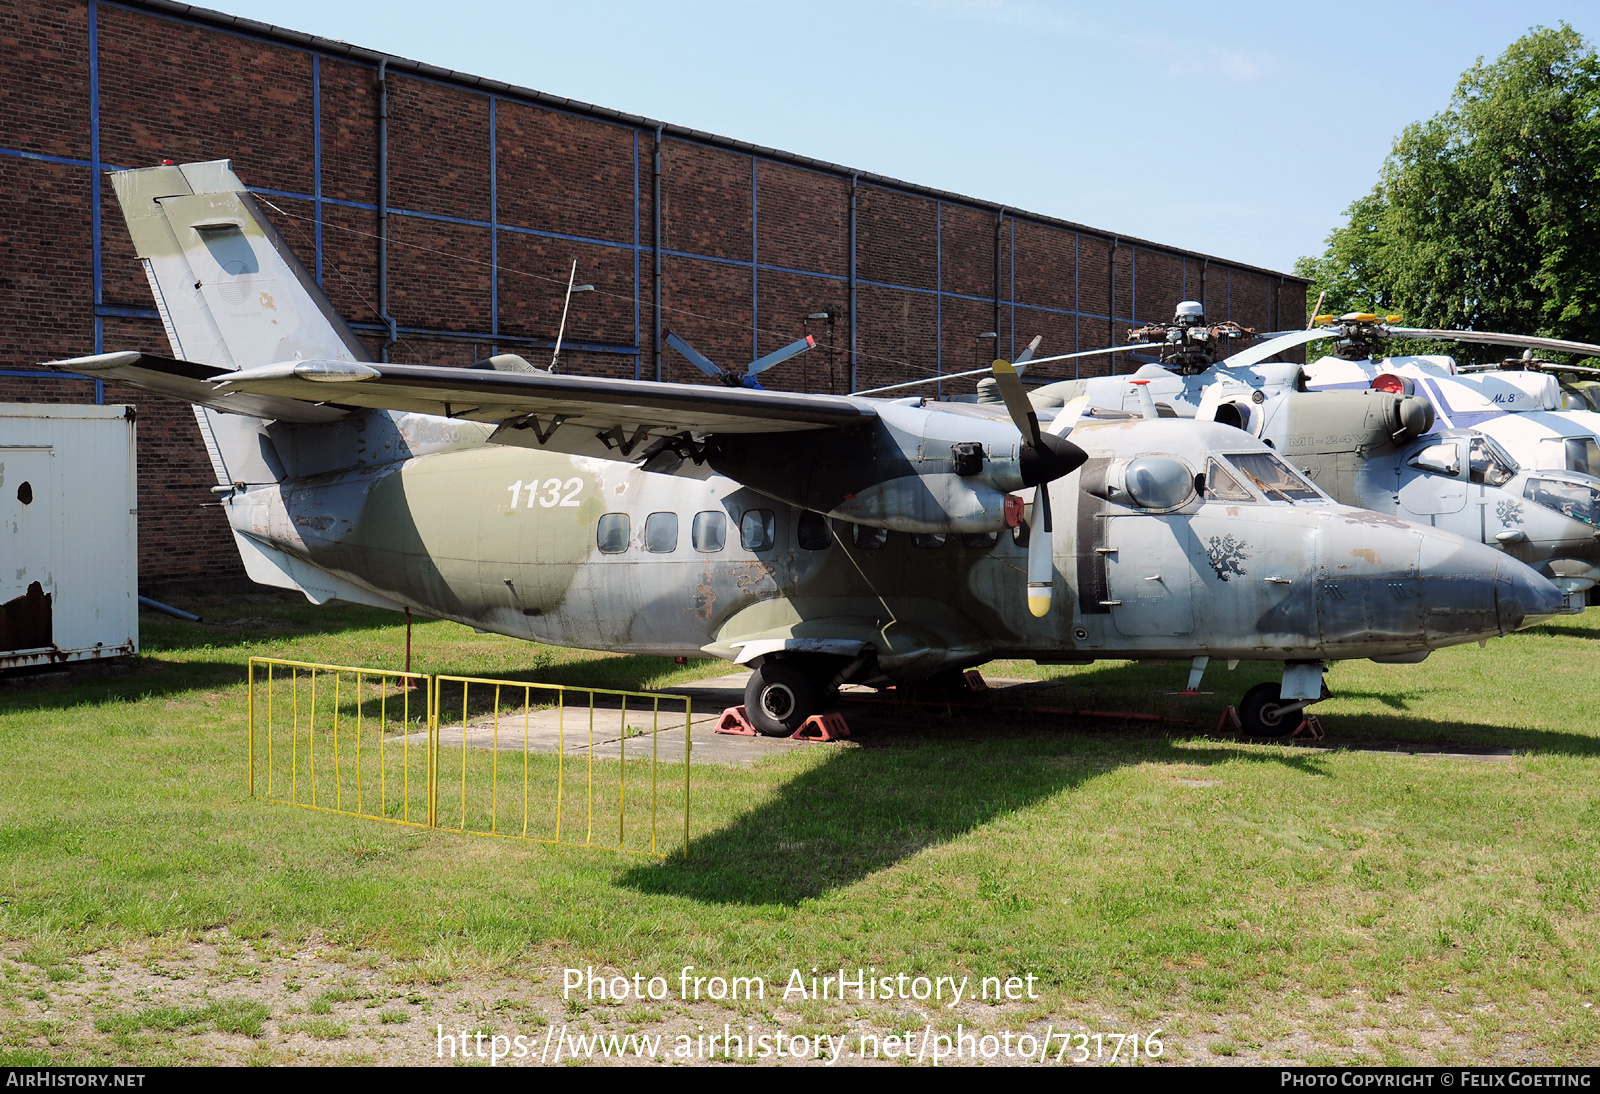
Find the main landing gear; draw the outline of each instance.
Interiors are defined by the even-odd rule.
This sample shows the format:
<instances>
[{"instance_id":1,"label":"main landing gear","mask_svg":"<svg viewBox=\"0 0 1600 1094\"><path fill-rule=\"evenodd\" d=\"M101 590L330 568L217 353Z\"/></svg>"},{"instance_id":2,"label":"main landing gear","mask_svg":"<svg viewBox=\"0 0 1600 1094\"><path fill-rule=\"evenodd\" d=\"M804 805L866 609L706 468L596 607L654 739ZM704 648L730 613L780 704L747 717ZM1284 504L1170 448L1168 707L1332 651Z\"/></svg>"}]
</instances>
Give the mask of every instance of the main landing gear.
<instances>
[{"instance_id":1,"label":"main landing gear","mask_svg":"<svg viewBox=\"0 0 1600 1094\"><path fill-rule=\"evenodd\" d=\"M787 737L793 734L807 718L820 711L818 686L813 677L802 671L794 661L770 660L764 662L754 670L746 686L744 708L751 725L760 733L767 736Z\"/></svg>"},{"instance_id":2,"label":"main landing gear","mask_svg":"<svg viewBox=\"0 0 1600 1094\"><path fill-rule=\"evenodd\" d=\"M840 685L858 678L873 656L872 647L865 647L852 659L845 656L810 654L765 659L754 669L745 689L744 709L750 723L762 736L789 737L812 716L820 713L837 700Z\"/></svg>"}]
</instances>

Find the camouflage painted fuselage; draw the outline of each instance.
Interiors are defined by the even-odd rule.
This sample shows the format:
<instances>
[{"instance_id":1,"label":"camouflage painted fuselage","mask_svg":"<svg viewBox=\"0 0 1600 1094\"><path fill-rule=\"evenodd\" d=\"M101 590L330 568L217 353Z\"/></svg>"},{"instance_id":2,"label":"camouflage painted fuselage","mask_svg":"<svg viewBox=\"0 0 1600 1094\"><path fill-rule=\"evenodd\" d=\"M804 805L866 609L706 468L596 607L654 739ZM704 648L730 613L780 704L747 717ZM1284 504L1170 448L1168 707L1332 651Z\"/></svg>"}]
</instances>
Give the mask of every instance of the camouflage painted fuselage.
<instances>
[{"instance_id":1,"label":"camouflage painted fuselage","mask_svg":"<svg viewBox=\"0 0 1600 1094\"><path fill-rule=\"evenodd\" d=\"M245 491L230 499L229 512L239 532L392 601L491 631L573 647L741 659L741 650L807 642L868 644L888 677L910 679L1007 655L1053 660L1140 656L1290 660L1398 656L1507 632L1549 606L1518 564L1457 536L1330 502L1215 502L1196 495L1171 511L1143 511L1105 488L1132 457L1161 453L1203 474L1209 452L1265 451L1261 443L1230 427L1185 421L1124 421L1081 425L1072 436L1092 457L1082 470L1053 484L1057 610L1035 620L1023 606L1026 548L1007 532L985 547L982 537L918 537L890 532L879 547L858 546L850 525L834 521L827 542L799 543L801 512L719 475L698 478L651 474L628 464L481 443L469 428L451 433L437 451ZM701 513L722 514L725 536L720 550L697 550L691 529ZM600 551L598 526L606 513L627 515L630 535L622 551ZM771 513L772 545L741 543L740 522L751 509ZM646 523L654 513L675 513L679 532L668 550L646 538Z\"/></svg>"}]
</instances>

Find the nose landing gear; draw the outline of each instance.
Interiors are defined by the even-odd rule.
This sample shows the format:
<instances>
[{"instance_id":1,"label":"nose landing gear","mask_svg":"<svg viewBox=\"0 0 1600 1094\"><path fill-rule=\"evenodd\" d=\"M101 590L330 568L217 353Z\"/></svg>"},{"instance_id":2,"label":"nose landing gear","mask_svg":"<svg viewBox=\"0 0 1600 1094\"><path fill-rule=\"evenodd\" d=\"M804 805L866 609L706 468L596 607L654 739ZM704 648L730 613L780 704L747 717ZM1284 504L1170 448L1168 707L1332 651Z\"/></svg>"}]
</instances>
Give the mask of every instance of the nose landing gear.
<instances>
[{"instance_id":1,"label":"nose landing gear","mask_svg":"<svg viewBox=\"0 0 1600 1094\"><path fill-rule=\"evenodd\" d=\"M1280 683L1268 682L1256 685L1247 691L1237 707L1241 730L1247 736L1263 738L1283 737L1292 734L1304 720L1303 712L1310 701L1280 699Z\"/></svg>"},{"instance_id":2,"label":"nose landing gear","mask_svg":"<svg viewBox=\"0 0 1600 1094\"><path fill-rule=\"evenodd\" d=\"M1236 710L1239 730L1246 736L1262 738L1279 738L1296 734L1302 727L1306 727L1313 737L1321 737L1320 724L1307 708L1331 695L1324 681L1325 665L1321 662L1287 662L1284 667L1282 683L1264 683L1254 686L1245 693Z\"/></svg>"}]
</instances>

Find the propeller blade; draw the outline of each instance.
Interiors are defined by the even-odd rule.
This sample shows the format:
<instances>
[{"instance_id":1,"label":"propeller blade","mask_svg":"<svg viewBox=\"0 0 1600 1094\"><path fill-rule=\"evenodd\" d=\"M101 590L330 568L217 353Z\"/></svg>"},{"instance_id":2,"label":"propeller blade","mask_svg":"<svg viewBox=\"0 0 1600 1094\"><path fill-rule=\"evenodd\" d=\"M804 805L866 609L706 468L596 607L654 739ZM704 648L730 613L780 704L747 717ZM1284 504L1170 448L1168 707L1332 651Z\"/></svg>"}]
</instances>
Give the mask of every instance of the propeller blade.
<instances>
[{"instance_id":1,"label":"propeller blade","mask_svg":"<svg viewBox=\"0 0 1600 1094\"><path fill-rule=\"evenodd\" d=\"M1043 618L1051 609L1054 573L1051 517L1048 482L1035 488L1034 521L1029 530L1027 590L1027 601L1030 612L1035 618Z\"/></svg>"},{"instance_id":2,"label":"propeller blade","mask_svg":"<svg viewBox=\"0 0 1600 1094\"><path fill-rule=\"evenodd\" d=\"M669 331L665 334L664 341L692 363L698 367L710 377L721 380L725 378L726 372L674 333Z\"/></svg>"},{"instance_id":3,"label":"propeller blade","mask_svg":"<svg viewBox=\"0 0 1600 1094\"><path fill-rule=\"evenodd\" d=\"M1385 334L1400 338L1431 339L1490 345L1500 345L1571 353L1594 357L1600 356L1600 345L1548 338L1476 331L1446 330L1385 326L1383 330Z\"/></svg>"},{"instance_id":4,"label":"propeller blade","mask_svg":"<svg viewBox=\"0 0 1600 1094\"><path fill-rule=\"evenodd\" d=\"M1020 375L1024 371L1024 367L1032 358L1042 341L1042 335L1036 335L1029 343L1022 353L1018 355L1013 364Z\"/></svg>"},{"instance_id":5,"label":"propeller blade","mask_svg":"<svg viewBox=\"0 0 1600 1094\"><path fill-rule=\"evenodd\" d=\"M746 376L753 376L771 367L816 346L815 339L808 335L803 338L759 358L747 367Z\"/></svg>"},{"instance_id":6,"label":"propeller blade","mask_svg":"<svg viewBox=\"0 0 1600 1094\"><path fill-rule=\"evenodd\" d=\"M1011 418L1027 444L1037 448L1043 448L1042 435L1036 413L1024 390L1017 370L1009 363L999 358L992 362L991 369Z\"/></svg>"},{"instance_id":7,"label":"propeller blade","mask_svg":"<svg viewBox=\"0 0 1600 1094\"><path fill-rule=\"evenodd\" d=\"M1219 363L1223 367L1245 367L1266 361L1288 350L1313 341L1340 336L1340 331L1331 328L1319 327L1310 330L1291 332L1239 352Z\"/></svg>"}]
</instances>

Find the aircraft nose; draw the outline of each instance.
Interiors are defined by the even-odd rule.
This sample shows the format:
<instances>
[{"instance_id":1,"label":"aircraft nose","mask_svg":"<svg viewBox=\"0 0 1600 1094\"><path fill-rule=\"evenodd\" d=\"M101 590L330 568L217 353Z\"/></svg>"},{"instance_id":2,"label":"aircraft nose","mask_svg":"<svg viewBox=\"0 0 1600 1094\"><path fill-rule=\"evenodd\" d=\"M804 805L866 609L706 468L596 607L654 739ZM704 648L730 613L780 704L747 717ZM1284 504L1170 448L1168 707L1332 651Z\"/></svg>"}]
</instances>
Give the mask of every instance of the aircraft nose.
<instances>
[{"instance_id":1,"label":"aircraft nose","mask_svg":"<svg viewBox=\"0 0 1600 1094\"><path fill-rule=\"evenodd\" d=\"M1559 589L1540 574L1498 550L1439 529L1354 510L1331 513L1319 539L1318 617L1324 642L1331 647L1409 651L1443 647L1507 634L1561 611L1564 604Z\"/></svg>"},{"instance_id":2,"label":"aircraft nose","mask_svg":"<svg viewBox=\"0 0 1600 1094\"><path fill-rule=\"evenodd\" d=\"M1565 610L1564 594L1550 581L1529 567L1507 556L1501 556L1496 576L1496 593L1498 619L1501 635L1537 624Z\"/></svg>"}]
</instances>

